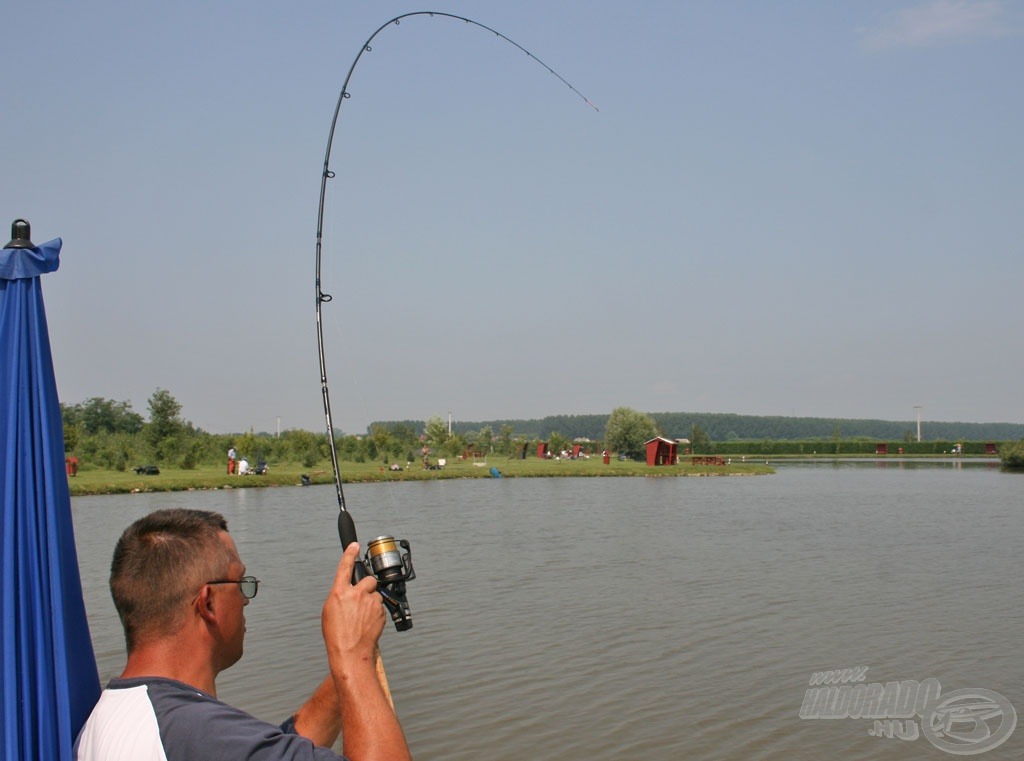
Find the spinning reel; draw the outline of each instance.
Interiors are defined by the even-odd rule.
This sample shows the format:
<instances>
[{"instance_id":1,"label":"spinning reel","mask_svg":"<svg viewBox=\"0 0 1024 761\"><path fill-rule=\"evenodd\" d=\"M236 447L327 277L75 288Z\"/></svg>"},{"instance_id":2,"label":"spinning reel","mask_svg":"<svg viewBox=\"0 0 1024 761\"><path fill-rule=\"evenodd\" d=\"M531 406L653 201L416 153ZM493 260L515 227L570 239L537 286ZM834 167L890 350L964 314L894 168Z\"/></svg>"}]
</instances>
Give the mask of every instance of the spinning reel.
<instances>
[{"instance_id":1,"label":"spinning reel","mask_svg":"<svg viewBox=\"0 0 1024 761\"><path fill-rule=\"evenodd\" d=\"M357 563L356 570L361 566L378 580L378 589L398 631L404 631L413 627L412 616L406 594L405 582L415 578L415 572L412 565L410 543L406 540L397 540L390 536L380 536L368 543L364 561Z\"/></svg>"},{"instance_id":2,"label":"spinning reel","mask_svg":"<svg viewBox=\"0 0 1024 761\"><path fill-rule=\"evenodd\" d=\"M411 610L406 595L406 582L415 579L415 572L412 564L410 543L406 540L397 540L385 534L376 538L368 543L364 559L356 561L353 573L353 584L368 575L372 575L378 582L378 591L398 631L405 631L413 627ZM338 521L339 534L343 548L357 540L353 521L348 511L340 511Z\"/></svg>"}]
</instances>

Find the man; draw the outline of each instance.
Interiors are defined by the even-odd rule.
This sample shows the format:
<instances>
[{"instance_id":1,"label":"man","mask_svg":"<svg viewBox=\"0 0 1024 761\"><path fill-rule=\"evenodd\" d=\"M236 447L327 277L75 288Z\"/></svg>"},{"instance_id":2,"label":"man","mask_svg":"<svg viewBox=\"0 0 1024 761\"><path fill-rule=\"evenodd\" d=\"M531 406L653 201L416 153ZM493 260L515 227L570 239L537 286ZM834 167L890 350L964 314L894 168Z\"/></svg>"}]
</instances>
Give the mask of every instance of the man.
<instances>
[{"instance_id":1,"label":"man","mask_svg":"<svg viewBox=\"0 0 1024 761\"><path fill-rule=\"evenodd\" d=\"M235 468L237 456L237 452L233 446L228 450L227 474L231 475L235 473Z\"/></svg>"},{"instance_id":2,"label":"man","mask_svg":"<svg viewBox=\"0 0 1024 761\"><path fill-rule=\"evenodd\" d=\"M321 615L330 674L303 707L280 728L216 700L216 677L242 656L245 627L244 608L257 593L259 580L247 575L223 516L215 513L174 509L157 511L137 521L124 532L114 551L109 584L125 633L128 656L123 674L109 683L74 745L77 761L199 761L203 759L248 759L259 761L286 759L339 759L329 748L341 731L345 755L352 761L408 761L410 757L404 735L376 672L376 645L385 623L385 613L372 576L351 584L352 571L360 549L355 542L345 549Z\"/></svg>"}]
</instances>

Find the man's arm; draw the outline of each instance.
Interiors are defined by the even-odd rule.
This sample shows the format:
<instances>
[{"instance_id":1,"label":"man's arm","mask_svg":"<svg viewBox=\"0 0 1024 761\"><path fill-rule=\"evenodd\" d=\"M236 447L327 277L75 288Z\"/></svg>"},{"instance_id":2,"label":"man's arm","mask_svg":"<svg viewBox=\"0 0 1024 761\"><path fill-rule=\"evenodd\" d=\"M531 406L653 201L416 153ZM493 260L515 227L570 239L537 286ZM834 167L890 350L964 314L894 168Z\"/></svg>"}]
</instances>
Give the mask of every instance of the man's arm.
<instances>
[{"instance_id":1,"label":"man's arm","mask_svg":"<svg viewBox=\"0 0 1024 761\"><path fill-rule=\"evenodd\" d=\"M312 740L315 744L330 748L341 732L341 715L338 703L338 696L333 677L329 674L306 703L294 715L292 719L295 732ZM375 673L393 711L394 706L379 650L375 647Z\"/></svg>"},{"instance_id":2,"label":"man's arm","mask_svg":"<svg viewBox=\"0 0 1024 761\"><path fill-rule=\"evenodd\" d=\"M382 600L376 591L376 580L369 576L352 586L352 572L359 548L355 542L345 549L322 614L322 627L332 679L341 716L344 754L352 761L412 761L401 726L376 673L376 649L386 618Z\"/></svg>"},{"instance_id":3,"label":"man's arm","mask_svg":"<svg viewBox=\"0 0 1024 761\"><path fill-rule=\"evenodd\" d=\"M295 732L311 740L318 746L331 747L339 735L342 725L337 693L332 676L328 675L305 704L294 715Z\"/></svg>"}]
</instances>

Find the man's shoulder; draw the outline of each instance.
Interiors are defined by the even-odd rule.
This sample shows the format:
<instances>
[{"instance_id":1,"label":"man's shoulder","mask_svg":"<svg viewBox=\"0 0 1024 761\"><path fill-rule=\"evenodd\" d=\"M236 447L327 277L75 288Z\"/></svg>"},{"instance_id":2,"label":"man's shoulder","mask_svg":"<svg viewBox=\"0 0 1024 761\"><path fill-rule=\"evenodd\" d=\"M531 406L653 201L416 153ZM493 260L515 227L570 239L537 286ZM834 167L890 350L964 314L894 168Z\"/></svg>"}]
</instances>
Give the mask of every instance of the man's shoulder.
<instances>
[{"instance_id":1,"label":"man's shoulder","mask_svg":"<svg viewBox=\"0 0 1024 761\"><path fill-rule=\"evenodd\" d=\"M192 686L168 678L145 677L111 680L78 738L76 758L80 761L114 758L136 761L173 761L206 757L226 757L280 759L311 757L338 758L325 749L315 748L307 739L283 732L281 728L258 719ZM108 755L110 746L121 748L128 744L133 749L129 755Z\"/></svg>"},{"instance_id":2,"label":"man's shoulder","mask_svg":"<svg viewBox=\"0 0 1024 761\"><path fill-rule=\"evenodd\" d=\"M263 724L244 711L234 707L195 687L169 678L159 677L112 679L102 695L134 694L136 702L143 694L155 718L163 736L200 731L209 732L223 721L243 721Z\"/></svg>"},{"instance_id":3,"label":"man's shoulder","mask_svg":"<svg viewBox=\"0 0 1024 761\"><path fill-rule=\"evenodd\" d=\"M155 712L151 701L147 684L140 680L114 680L103 692L75 742L75 758L79 761L92 761L96 759L136 759L140 761L167 761Z\"/></svg>"},{"instance_id":4,"label":"man's shoulder","mask_svg":"<svg viewBox=\"0 0 1024 761\"><path fill-rule=\"evenodd\" d=\"M83 761L103 759L122 759L134 761L172 761L181 757L178 749L190 744L195 738L215 731L224 713L243 713L216 700L213 696L184 683L161 677L115 678L108 683L76 741L76 760Z\"/></svg>"}]
</instances>

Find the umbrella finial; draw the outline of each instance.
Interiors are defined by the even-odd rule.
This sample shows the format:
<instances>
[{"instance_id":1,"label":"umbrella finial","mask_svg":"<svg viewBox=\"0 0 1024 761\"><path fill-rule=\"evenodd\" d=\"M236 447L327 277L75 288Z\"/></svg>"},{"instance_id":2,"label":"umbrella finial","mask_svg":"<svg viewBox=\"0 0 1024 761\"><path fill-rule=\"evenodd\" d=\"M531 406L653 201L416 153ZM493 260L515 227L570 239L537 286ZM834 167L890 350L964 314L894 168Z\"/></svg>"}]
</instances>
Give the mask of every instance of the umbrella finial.
<instances>
[{"instance_id":1,"label":"umbrella finial","mask_svg":"<svg viewBox=\"0 0 1024 761\"><path fill-rule=\"evenodd\" d=\"M30 224L25 219L16 219L12 224L12 240L6 244L5 248L34 248L34 244L30 240Z\"/></svg>"}]
</instances>

